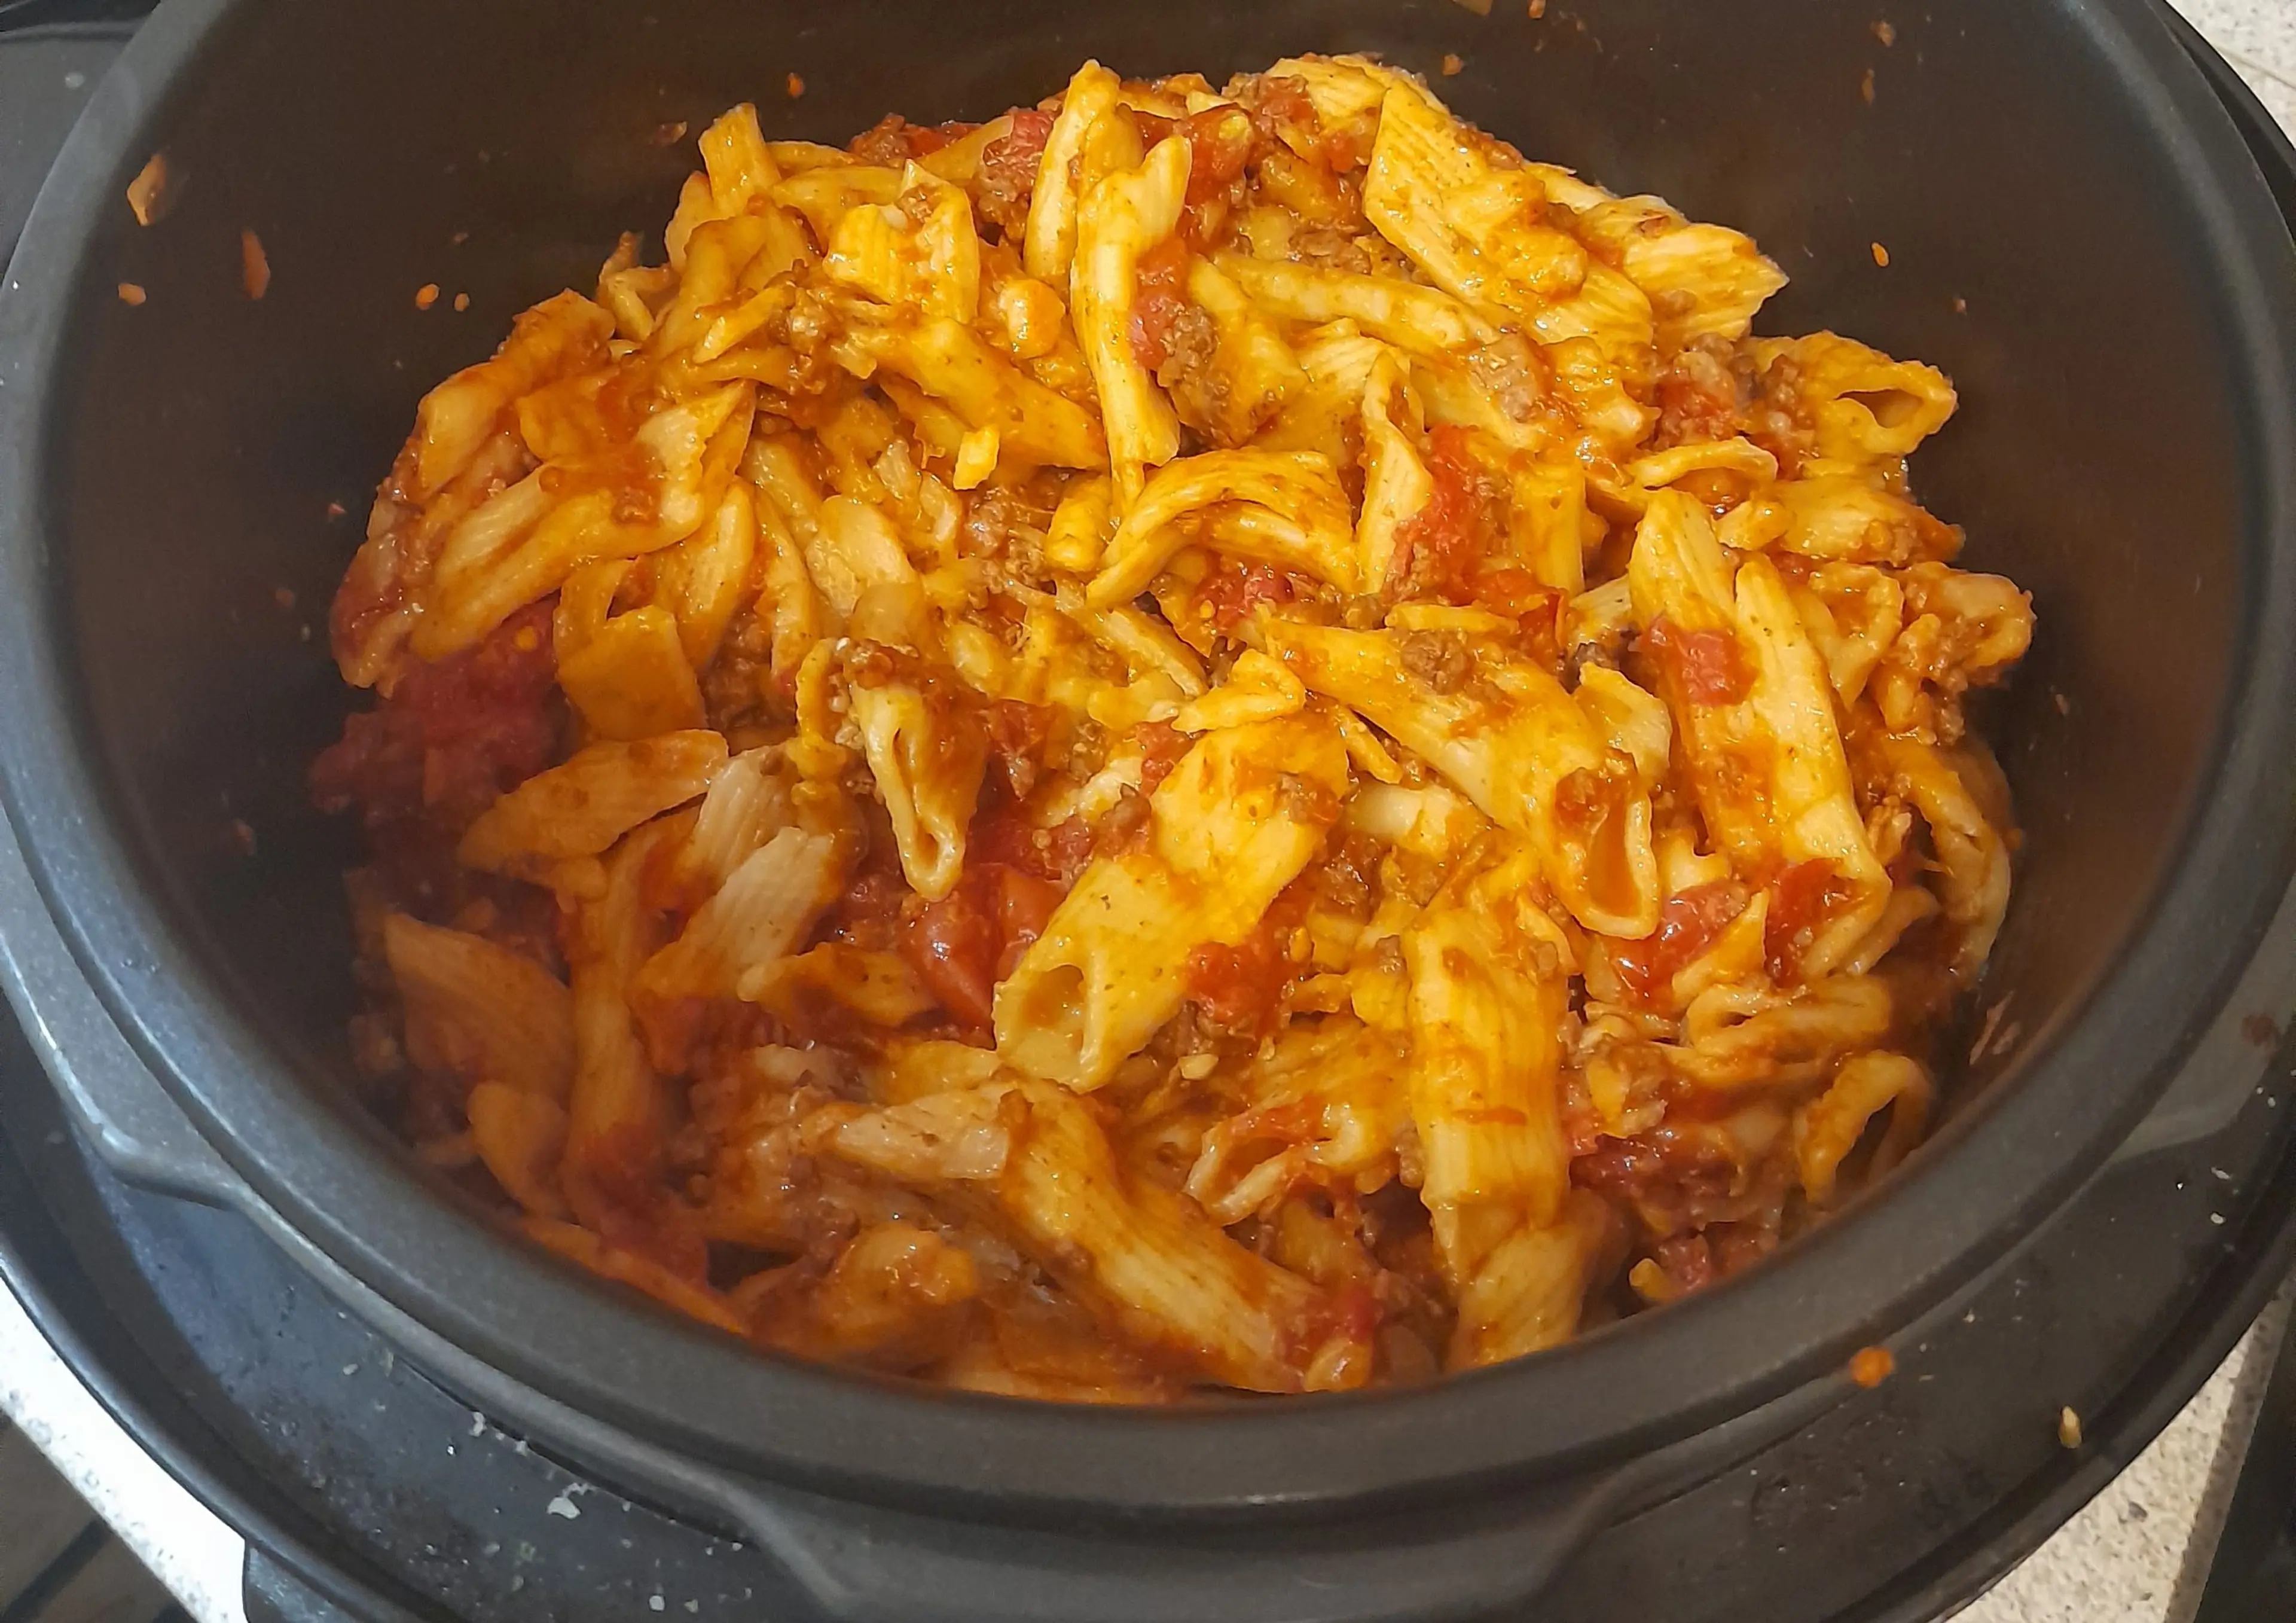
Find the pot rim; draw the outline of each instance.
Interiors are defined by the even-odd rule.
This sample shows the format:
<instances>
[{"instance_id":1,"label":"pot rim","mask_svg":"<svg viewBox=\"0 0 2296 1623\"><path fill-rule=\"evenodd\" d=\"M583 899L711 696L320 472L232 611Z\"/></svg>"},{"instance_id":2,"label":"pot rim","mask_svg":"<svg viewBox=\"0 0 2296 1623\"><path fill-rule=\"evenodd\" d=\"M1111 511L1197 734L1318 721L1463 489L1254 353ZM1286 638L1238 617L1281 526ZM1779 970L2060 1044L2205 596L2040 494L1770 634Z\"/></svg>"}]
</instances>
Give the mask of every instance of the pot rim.
<instances>
[{"instance_id":1,"label":"pot rim","mask_svg":"<svg viewBox=\"0 0 2296 1623\"><path fill-rule=\"evenodd\" d=\"M2206 773L2139 927L2088 988L2031 1038L2022 1058L1882 1189L1797 1241L1780 1262L1539 1356L1406 1391L1196 1402L1154 1411L1084 1408L948 1392L766 1355L602 1283L439 1198L381 1127L303 1084L174 926L114 820L81 712L46 545L51 400L69 383L67 338L90 288L82 260L99 221L150 144L141 133L195 84L200 63L259 14L259 0L176 0L155 13L94 94L28 222L0 302L0 682L17 700L0 712L0 795L47 907L109 1016L236 1173L334 1262L397 1309L545 1396L703 1461L836 1494L947 1511L952 1495L991 1512L1173 1516L1366 1506L1394 1496L1550 1476L1675 1440L1823 1374L1972 1277L2062 1203L2147 1110L2243 964L2296 859L2296 710L2282 701L2296 683L2296 319L2275 296L2292 275L2289 233L2228 117L2169 31L2136 0L2060 0L2117 77L2183 192L2219 280L2224 362L2241 392L2244 586L2227 697ZM37 988L10 988L37 1017Z\"/></svg>"}]
</instances>

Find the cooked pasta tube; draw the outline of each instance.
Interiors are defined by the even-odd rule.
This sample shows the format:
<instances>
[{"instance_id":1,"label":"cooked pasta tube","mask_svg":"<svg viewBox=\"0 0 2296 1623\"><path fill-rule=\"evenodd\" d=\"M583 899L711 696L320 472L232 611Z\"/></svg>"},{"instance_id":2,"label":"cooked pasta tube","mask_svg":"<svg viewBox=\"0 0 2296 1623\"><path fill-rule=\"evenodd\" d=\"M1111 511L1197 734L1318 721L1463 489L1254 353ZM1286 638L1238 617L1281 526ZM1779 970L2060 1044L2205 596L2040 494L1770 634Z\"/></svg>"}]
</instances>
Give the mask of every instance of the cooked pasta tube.
<instances>
[{"instance_id":1,"label":"cooked pasta tube","mask_svg":"<svg viewBox=\"0 0 2296 1623\"><path fill-rule=\"evenodd\" d=\"M1187 990L1184 969L1190 952L1208 943L1239 944L1319 848L1349 783L1345 748L1328 717L1305 710L1287 718L1214 730L1191 749L1151 797L1144 839L1127 850L1095 858L995 994L997 1050L1019 1070L1085 1090L1097 1088L1176 1012Z\"/></svg>"},{"instance_id":2,"label":"cooked pasta tube","mask_svg":"<svg viewBox=\"0 0 2296 1623\"><path fill-rule=\"evenodd\" d=\"M1889 737L1877 742L1880 754L1891 775L1890 785L1917 809L1929 829L1939 859L1940 899L1956 938L1950 966L1957 976L1972 979L1988 957L2005 912L2010 890L2011 864L2006 844L1984 814L1948 752L1916 739Z\"/></svg>"},{"instance_id":3,"label":"cooked pasta tube","mask_svg":"<svg viewBox=\"0 0 2296 1623\"><path fill-rule=\"evenodd\" d=\"M1024 233L1024 260L1029 275L1043 282L1058 283L1068 277L1076 251L1079 206L1085 176L1082 173L1087 136L1095 122L1117 107L1119 86L1119 77L1095 61L1086 61L1070 79L1045 143L1034 185Z\"/></svg>"},{"instance_id":4,"label":"cooked pasta tube","mask_svg":"<svg viewBox=\"0 0 2296 1623\"><path fill-rule=\"evenodd\" d=\"M851 715L861 734L863 751L890 821L904 874L918 895L937 901L954 887L964 867L967 835L985 767L985 753L974 720L958 710L947 689L953 685L890 665L881 650L849 665L848 698Z\"/></svg>"},{"instance_id":5,"label":"cooked pasta tube","mask_svg":"<svg viewBox=\"0 0 2296 1623\"><path fill-rule=\"evenodd\" d=\"M1440 895L1402 940L1410 974L1411 1108L1423 1170L1420 1193L1432 1218L1438 1258L1457 1296L1458 1314L1447 1361L1456 1368L1509 1358L1564 1339L1571 1332L1608 1215L1597 1203L1591 1215L1567 1204L1569 1153L1561 1126L1560 1031L1567 1008L1568 983L1553 925L1539 918L1527 894L1534 865L1521 853Z\"/></svg>"},{"instance_id":6,"label":"cooked pasta tube","mask_svg":"<svg viewBox=\"0 0 2296 1623\"><path fill-rule=\"evenodd\" d=\"M1931 1089L1927 1074L1916 1062L1901 1054L1869 1052L1843 1062L1824 1092L1797 1114L1793 1143L1800 1180L1811 1201L1824 1206L1833 1199L1840 1166L1863 1136L1872 1119L1887 1109L1890 1123L1874 1155L1874 1172L1886 1170L1917 1141L1925 1124Z\"/></svg>"},{"instance_id":7,"label":"cooked pasta tube","mask_svg":"<svg viewBox=\"0 0 2296 1623\"><path fill-rule=\"evenodd\" d=\"M1317 453L1272 454L1256 451L1214 451L1168 464L1147 483L1107 544L1100 570L1087 587L1087 601L1101 607L1135 597L1190 539L1182 521L1198 520L1210 544L1221 550L1297 569L1350 592L1360 583L1346 496L1329 462Z\"/></svg>"},{"instance_id":8,"label":"cooked pasta tube","mask_svg":"<svg viewBox=\"0 0 2296 1623\"><path fill-rule=\"evenodd\" d=\"M1538 853L1543 873L1583 924L1606 933L1636 939L1656 929L1659 898L1647 791L1631 758L1616 753L1580 705L1542 669L1524 660L1466 654L1431 632L1357 632L1272 619L1262 627L1269 648L1312 690L1346 703L1416 752L1500 825L1525 837ZM1453 652L1481 679L1471 687L1449 674Z\"/></svg>"},{"instance_id":9,"label":"cooked pasta tube","mask_svg":"<svg viewBox=\"0 0 2296 1623\"><path fill-rule=\"evenodd\" d=\"M1179 452L1179 425L1172 406L1135 351L1132 334L1139 260L1176 229L1188 184L1191 149L1185 140L1174 136L1159 143L1136 169L1119 170L1097 180L1078 204L1076 244L1070 278L1072 314L1082 350L1096 383L1119 505L1128 508L1137 498L1147 470L1170 461Z\"/></svg>"},{"instance_id":10,"label":"cooked pasta tube","mask_svg":"<svg viewBox=\"0 0 2296 1623\"><path fill-rule=\"evenodd\" d=\"M845 1122L824 1138L829 1152L857 1164L910 1179L979 1184L1021 1245L1127 1336L1233 1386L1262 1392L1325 1389L1357 1384L1368 1368L1368 1350L1340 1302L1234 1242L1185 1198L1121 1169L1090 1104L1056 1085L1022 1080L960 1094L940 1094Z\"/></svg>"},{"instance_id":11,"label":"cooked pasta tube","mask_svg":"<svg viewBox=\"0 0 2296 1623\"><path fill-rule=\"evenodd\" d=\"M623 839L607 862L604 894L581 909L570 948L575 1063L559 1181L569 1208L591 1236L642 1254L673 1275L698 1281L704 1266L701 1231L693 1213L665 1188L661 1174L676 1100L671 1085L651 1064L629 1003L632 980L664 934L662 916L645 898L646 869L681 832L674 823L657 820Z\"/></svg>"},{"instance_id":12,"label":"cooked pasta tube","mask_svg":"<svg viewBox=\"0 0 2296 1623\"><path fill-rule=\"evenodd\" d=\"M647 819L701 796L728 759L725 739L712 731L696 730L666 734L637 742L593 744L558 766L536 775L497 800L463 835L456 855L469 867L539 875L549 865L570 857L595 856Z\"/></svg>"},{"instance_id":13,"label":"cooked pasta tube","mask_svg":"<svg viewBox=\"0 0 2296 1623\"><path fill-rule=\"evenodd\" d=\"M1214 262L1263 307L1292 320L1320 324L1349 319L1365 334L1410 351L1439 357L1488 342L1498 331L1458 299L1439 290L1400 280L1228 255Z\"/></svg>"},{"instance_id":14,"label":"cooked pasta tube","mask_svg":"<svg viewBox=\"0 0 2296 1623\"><path fill-rule=\"evenodd\" d=\"M1393 1177L1397 1142L1410 1107L1404 1092L1393 1084L1407 1058L1392 1036L1337 1013L1316 1025L1289 1029L1264 1058L1256 1056L1231 1085L1243 1107L1209 1131L1187 1175L1185 1190L1215 1220L1229 1225L1252 1215L1265 1216L1301 1185L1319 1184L1351 1193L1370 1193Z\"/></svg>"},{"instance_id":15,"label":"cooked pasta tube","mask_svg":"<svg viewBox=\"0 0 2296 1623\"><path fill-rule=\"evenodd\" d=\"M430 926L397 912L383 920L383 941L390 967L405 1011L406 1047L410 1060L429 1072L504 1086L559 1102L566 1098L575 1064L571 1004L565 985L533 959L468 932Z\"/></svg>"},{"instance_id":16,"label":"cooked pasta tube","mask_svg":"<svg viewBox=\"0 0 2296 1623\"><path fill-rule=\"evenodd\" d=\"M1890 897L1890 882L1866 838L1831 698L1832 683L1778 572L1759 555L1731 570L1707 516L1685 496L1659 492L1639 525L1628 570L1636 617L1685 747L1685 758L1708 828L1740 873L1781 884L1773 920L1800 935L1793 954L1800 973L1815 979L1839 963L1879 918Z\"/></svg>"}]
</instances>

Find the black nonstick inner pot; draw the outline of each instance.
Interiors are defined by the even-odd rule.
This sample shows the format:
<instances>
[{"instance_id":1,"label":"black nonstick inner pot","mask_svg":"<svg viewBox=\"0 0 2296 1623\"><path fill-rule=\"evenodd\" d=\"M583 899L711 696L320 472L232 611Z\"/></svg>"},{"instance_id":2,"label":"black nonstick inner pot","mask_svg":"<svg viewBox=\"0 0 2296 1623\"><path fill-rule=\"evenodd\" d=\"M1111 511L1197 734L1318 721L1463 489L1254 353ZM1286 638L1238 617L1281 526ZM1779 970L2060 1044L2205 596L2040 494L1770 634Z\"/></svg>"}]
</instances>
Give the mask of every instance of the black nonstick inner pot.
<instances>
[{"instance_id":1,"label":"black nonstick inner pot","mask_svg":"<svg viewBox=\"0 0 2296 1623\"><path fill-rule=\"evenodd\" d=\"M419 1350L502 1372L567 1432L603 1428L697 1470L801 1487L841 1500L1018 1526L1210 1526L1222 1537L1414 1507L1387 1536L1436 1548L1468 1532L1503 1551L1494 1504L1555 1523L1586 1481L1755 1409L1933 1304L2059 1205L2144 1113L2218 1007L2288 877L2296 775L2291 393L2296 256L2260 175L2199 74L2139 0L1931 0L1918 11L1820 0L1620 0L1473 12L1438 0L1284 0L1248 5L676 0L575 7L529 0L168 0L98 92L28 226L0 309L0 738L8 816L87 990L269 1212ZM841 140L892 110L923 123L1036 101L1090 54L1135 74L1232 71L1307 49L1375 51L1415 70L1459 54L1445 98L1531 154L1751 231L1795 280L1758 324L1770 332L1833 327L1948 370L1964 406L1915 470L1928 504L1970 529L1970 560L2033 591L2040 638L1991 724L2026 829L2015 899L1983 996L2005 1035L1957 1082L1947 1125L1889 1186L1767 1265L1693 1299L1532 1359L1414 1392L1110 1414L952 1396L764 1357L535 1256L431 1181L353 1106L342 1035L350 947L337 882L349 838L306 809L302 768L339 727L345 698L324 654L324 607L422 389L489 349L518 307L591 275L620 229L659 225L692 159L656 133L751 98L771 135ZM141 228L123 201L127 181L161 148L177 181L172 210ZM240 291L240 232L258 232L274 275L260 303ZM468 313L414 306L422 283L471 293Z\"/></svg>"}]
</instances>

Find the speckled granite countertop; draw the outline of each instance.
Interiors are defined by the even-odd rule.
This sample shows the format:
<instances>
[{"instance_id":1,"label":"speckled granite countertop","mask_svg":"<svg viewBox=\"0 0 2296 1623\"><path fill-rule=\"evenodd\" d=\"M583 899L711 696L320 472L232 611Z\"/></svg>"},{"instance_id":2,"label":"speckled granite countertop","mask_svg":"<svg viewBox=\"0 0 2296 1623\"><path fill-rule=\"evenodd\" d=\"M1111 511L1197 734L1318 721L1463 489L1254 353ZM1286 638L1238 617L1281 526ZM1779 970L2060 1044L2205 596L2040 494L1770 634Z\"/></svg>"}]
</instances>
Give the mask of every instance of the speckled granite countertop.
<instances>
[{"instance_id":1,"label":"speckled granite countertop","mask_svg":"<svg viewBox=\"0 0 2296 1623\"><path fill-rule=\"evenodd\" d=\"M2185 1410L2117 1480L1994 1589L1958 1614L1956 1623L2186 1623L2197 1603L2265 1382L2287 1322L2291 1293L2284 1291ZM5 1291L0 1289L0 1405L169 1586L198 1623L244 1623L240 1594L241 1539L146 1456L55 1357ZM2171 0L2238 70L2283 127L2296 132L2296 0Z\"/></svg>"}]
</instances>

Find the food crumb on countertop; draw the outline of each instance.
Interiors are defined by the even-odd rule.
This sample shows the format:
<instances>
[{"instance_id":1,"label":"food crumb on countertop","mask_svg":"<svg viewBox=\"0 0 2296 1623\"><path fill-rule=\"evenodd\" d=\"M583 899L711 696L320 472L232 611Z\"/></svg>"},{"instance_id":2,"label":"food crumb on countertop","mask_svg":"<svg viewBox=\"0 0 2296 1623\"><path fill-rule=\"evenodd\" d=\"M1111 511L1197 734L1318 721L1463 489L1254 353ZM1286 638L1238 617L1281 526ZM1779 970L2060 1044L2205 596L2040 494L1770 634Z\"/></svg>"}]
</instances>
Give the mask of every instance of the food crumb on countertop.
<instances>
[{"instance_id":1,"label":"food crumb on countertop","mask_svg":"<svg viewBox=\"0 0 2296 1623\"><path fill-rule=\"evenodd\" d=\"M2078 1449L2082 1446L2083 1435L2079 1417L2070 1406L2063 1406L2061 1410L2058 1421L2057 1434L2061 1445L2068 1449Z\"/></svg>"}]
</instances>

